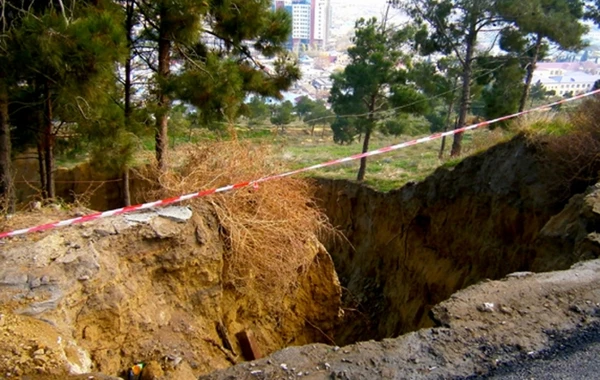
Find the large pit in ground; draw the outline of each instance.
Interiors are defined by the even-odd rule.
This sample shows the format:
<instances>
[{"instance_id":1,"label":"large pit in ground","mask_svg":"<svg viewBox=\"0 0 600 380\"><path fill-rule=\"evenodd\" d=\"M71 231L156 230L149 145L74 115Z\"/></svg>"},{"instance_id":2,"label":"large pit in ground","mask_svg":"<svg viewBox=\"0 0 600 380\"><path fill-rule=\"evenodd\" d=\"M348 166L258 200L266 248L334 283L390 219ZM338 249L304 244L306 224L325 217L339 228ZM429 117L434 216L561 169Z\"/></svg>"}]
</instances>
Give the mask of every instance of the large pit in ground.
<instances>
[{"instance_id":1,"label":"large pit in ground","mask_svg":"<svg viewBox=\"0 0 600 380\"><path fill-rule=\"evenodd\" d=\"M227 366L241 359L239 344L227 341L241 331L253 330L265 354L286 346L318 342L343 345L357 341L392 337L437 323L428 315L431 308L458 290L482 280L500 278L511 272L563 269L579 259L597 257L599 250L593 234L600 225L581 195L596 179L597 163L573 175L575 160L555 154L542 143L533 144L521 137L466 159L453 168L442 168L422 182L384 194L349 181L318 180L315 198L330 220L344 235L323 239L344 289L344 318L338 320L339 288L328 254L317 246L309 273L279 311L261 301L256 294L243 295L231 291L221 279L229 248L211 208L196 210L193 220L183 225L160 219L134 228L109 221L86 230L66 229L18 242L14 251L0 251L4 265L0 278L7 299L18 293L20 301L45 308L40 314L29 314L59 326L69 345L88 353L85 367L113 374L139 359L172 363L174 357L189 362L196 375ZM118 199L118 188L108 184L94 195L103 202ZM49 265L38 265L27 258L31 255L47 257ZM94 209L106 208L106 204L91 204ZM31 345L28 355L38 351ZM3 270L17 268L20 272Z\"/></svg>"},{"instance_id":2,"label":"large pit in ground","mask_svg":"<svg viewBox=\"0 0 600 380\"><path fill-rule=\"evenodd\" d=\"M435 324L429 314L431 308L457 291L485 279L498 279L516 271L548 271L568 268L574 261L598 256L598 246L586 234L596 230L597 222L581 221L581 196L573 200L571 209L558 215L572 197L585 191L586 187L594 182L594 175L575 176L565 157L558 157L543 144L532 144L524 138L517 138L477 156L466 159L453 168L441 169L422 182L384 193L347 181L321 180L317 198L334 226L338 227L347 238L330 240L324 243L332 256L344 291L345 317L334 338L337 344L342 345L364 340L389 338ZM589 167L589 173L596 173L597 168Z\"/></svg>"}]
</instances>

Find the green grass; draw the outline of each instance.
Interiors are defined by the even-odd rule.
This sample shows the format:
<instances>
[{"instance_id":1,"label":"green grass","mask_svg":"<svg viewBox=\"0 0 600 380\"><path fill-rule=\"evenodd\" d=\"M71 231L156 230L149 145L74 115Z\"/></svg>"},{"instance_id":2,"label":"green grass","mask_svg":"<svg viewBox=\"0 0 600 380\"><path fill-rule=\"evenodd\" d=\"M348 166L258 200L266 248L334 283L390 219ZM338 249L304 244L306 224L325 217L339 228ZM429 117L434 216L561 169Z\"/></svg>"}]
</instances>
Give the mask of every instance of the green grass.
<instances>
[{"instance_id":1,"label":"green grass","mask_svg":"<svg viewBox=\"0 0 600 380\"><path fill-rule=\"evenodd\" d=\"M442 164L442 167L447 168L452 168L458 165L464 159L460 158L452 158L450 159L449 159Z\"/></svg>"},{"instance_id":2,"label":"green grass","mask_svg":"<svg viewBox=\"0 0 600 380\"><path fill-rule=\"evenodd\" d=\"M419 145L367 158L367 170L365 183L381 191L389 191L417 178L421 178L435 170L442 163L437 157L439 145L434 142ZM293 169L301 168L336 159L347 157L361 152L363 144L341 145L334 144L329 138L319 141L309 138L289 140L281 146L278 154L283 162ZM359 168L359 160L356 160L313 171L306 175L311 176L338 179L355 179ZM387 146L411 139L411 137L399 138L386 137L376 134L369 148L371 150Z\"/></svg>"},{"instance_id":3,"label":"green grass","mask_svg":"<svg viewBox=\"0 0 600 380\"><path fill-rule=\"evenodd\" d=\"M481 130L467 133L463 137L463 157L450 159L448 156L452 140L448 138L446 145L445 158L441 160L438 157L441 140L437 140L386 153L368 158L365 183L381 191L387 191L400 187L409 182L416 182L421 181L440 167L453 168L467 156L478 153L501 141L505 140L511 136L499 130L493 131ZM363 145L357 142L351 145L338 145L333 143L330 136L323 139L298 134L285 136L281 141L276 154L282 162L292 169L298 169L359 153ZM356 180L360 160L356 160L308 172L304 176ZM383 136L377 133L373 137L369 149L371 150L411 140L416 137L406 136L396 138Z\"/></svg>"},{"instance_id":4,"label":"green grass","mask_svg":"<svg viewBox=\"0 0 600 380\"><path fill-rule=\"evenodd\" d=\"M298 169L350 156L361 152L363 143L357 142L350 145L338 145L333 142L330 130L326 129L323 136L321 128L316 128L314 137L310 135L307 127L298 124L287 127L284 132L266 128L256 128L238 127L236 136L241 140L250 140L257 143L269 144L273 147L274 161L291 170ZM463 158L455 159L439 159L440 139L386 153L368 158L365 183L381 191L387 191L400 187L409 182L423 180L441 166L449 168L456 166ZM232 137L226 132L211 131L204 129L193 129L170 135L169 144L170 149L180 144L221 140L228 140ZM499 141L499 131L480 130L465 134L463 138L463 157L479 152ZM323 177L327 178L355 180L358 171L360 160L354 160L301 174L306 177ZM391 137L376 133L372 137L369 151L414 139L414 136ZM140 149L150 152L154 149L154 135L140 136ZM71 165L78 157L60 157L59 165ZM448 139L446 145L446 156L448 156L452 140Z\"/></svg>"}]
</instances>

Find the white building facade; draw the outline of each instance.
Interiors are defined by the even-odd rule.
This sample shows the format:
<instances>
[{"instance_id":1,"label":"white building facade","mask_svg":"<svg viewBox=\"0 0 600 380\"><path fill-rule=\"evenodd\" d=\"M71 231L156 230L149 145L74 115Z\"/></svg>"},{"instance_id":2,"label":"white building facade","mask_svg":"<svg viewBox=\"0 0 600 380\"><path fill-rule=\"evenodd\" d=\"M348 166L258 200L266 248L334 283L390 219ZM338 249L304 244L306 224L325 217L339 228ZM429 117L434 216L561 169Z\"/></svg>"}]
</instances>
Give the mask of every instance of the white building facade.
<instances>
[{"instance_id":1,"label":"white building facade","mask_svg":"<svg viewBox=\"0 0 600 380\"><path fill-rule=\"evenodd\" d=\"M291 15L293 24L291 40L289 42L289 48L296 48L302 44L316 48L326 48L330 35L332 12L330 0L272 0L273 9L278 9L283 8Z\"/></svg>"},{"instance_id":2,"label":"white building facade","mask_svg":"<svg viewBox=\"0 0 600 380\"><path fill-rule=\"evenodd\" d=\"M292 4L292 18L293 22L292 36L292 40L309 41L311 37L311 17L312 13L310 4Z\"/></svg>"},{"instance_id":3,"label":"white building facade","mask_svg":"<svg viewBox=\"0 0 600 380\"><path fill-rule=\"evenodd\" d=\"M598 70L594 66L596 65L591 63L584 66L580 64L567 63L563 64L559 63L538 63L534 75L532 83L541 83L547 91L553 91L558 95L564 95L570 93L575 95L591 91L596 81L600 80L600 75L597 74Z\"/></svg>"},{"instance_id":4,"label":"white building facade","mask_svg":"<svg viewBox=\"0 0 600 380\"><path fill-rule=\"evenodd\" d=\"M312 44L321 49L326 49L330 35L330 31L332 20L332 9L330 4L330 0L312 0L312 7L314 11L312 21Z\"/></svg>"}]
</instances>

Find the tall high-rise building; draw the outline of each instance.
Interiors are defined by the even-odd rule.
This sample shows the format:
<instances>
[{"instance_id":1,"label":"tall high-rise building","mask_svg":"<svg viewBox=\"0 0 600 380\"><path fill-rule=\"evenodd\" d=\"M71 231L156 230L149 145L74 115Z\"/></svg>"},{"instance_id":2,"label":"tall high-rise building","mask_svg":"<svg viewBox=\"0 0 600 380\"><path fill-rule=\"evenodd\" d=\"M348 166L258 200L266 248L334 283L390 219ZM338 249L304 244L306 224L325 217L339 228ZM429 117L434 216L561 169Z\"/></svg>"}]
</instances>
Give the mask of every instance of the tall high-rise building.
<instances>
[{"instance_id":1,"label":"tall high-rise building","mask_svg":"<svg viewBox=\"0 0 600 380\"><path fill-rule=\"evenodd\" d=\"M311 44L319 48L325 48L329 39L330 33L332 10L330 3L330 0L311 0L312 11L311 26Z\"/></svg>"},{"instance_id":2,"label":"tall high-rise building","mask_svg":"<svg viewBox=\"0 0 600 380\"><path fill-rule=\"evenodd\" d=\"M301 44L309 45L318 48L325 48L327 44L330 33L331 19L331 11L330 0L272 0L274 9L284 8L291 16L293 25L291 40L289 42L290 48L298 47Z\"/></svg>"}]
</instances>

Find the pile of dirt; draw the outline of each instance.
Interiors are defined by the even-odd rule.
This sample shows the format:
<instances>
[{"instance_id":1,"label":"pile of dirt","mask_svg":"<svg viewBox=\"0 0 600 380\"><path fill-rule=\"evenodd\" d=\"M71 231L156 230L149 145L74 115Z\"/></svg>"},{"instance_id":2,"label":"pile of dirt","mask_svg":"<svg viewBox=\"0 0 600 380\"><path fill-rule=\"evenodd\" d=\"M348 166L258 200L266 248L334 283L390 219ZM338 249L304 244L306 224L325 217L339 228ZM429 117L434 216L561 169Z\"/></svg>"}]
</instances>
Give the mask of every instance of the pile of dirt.
<instances>
[{"instance_id":1,"label":"pile of dirt","mask_svg":"<svg viewBox=\"0 0 600 380\"><path fill-rule=\"evenodd\" d=\"M298 268L296 286L279 303L265 302L269 295L241 293L222 279L228 247L213 206L205 202L198 202L192 207L174 207L108 219L0 242L0 302L2 306L0 325L3 343L0 349L0 374L6 378L38 375L99 372L109 375L118 375L133 364L142 361L151 364L155 378L190 378L245 360L237 334L252 335L253 355L268 354L282 347L327 341L339 317L341 292L331 258L316 238L294 246L312 258L308 268ZM43 209L17 215L10 223L17 224L27 221L73 217L73 213Z\"/></svg>"}]
</instances>

